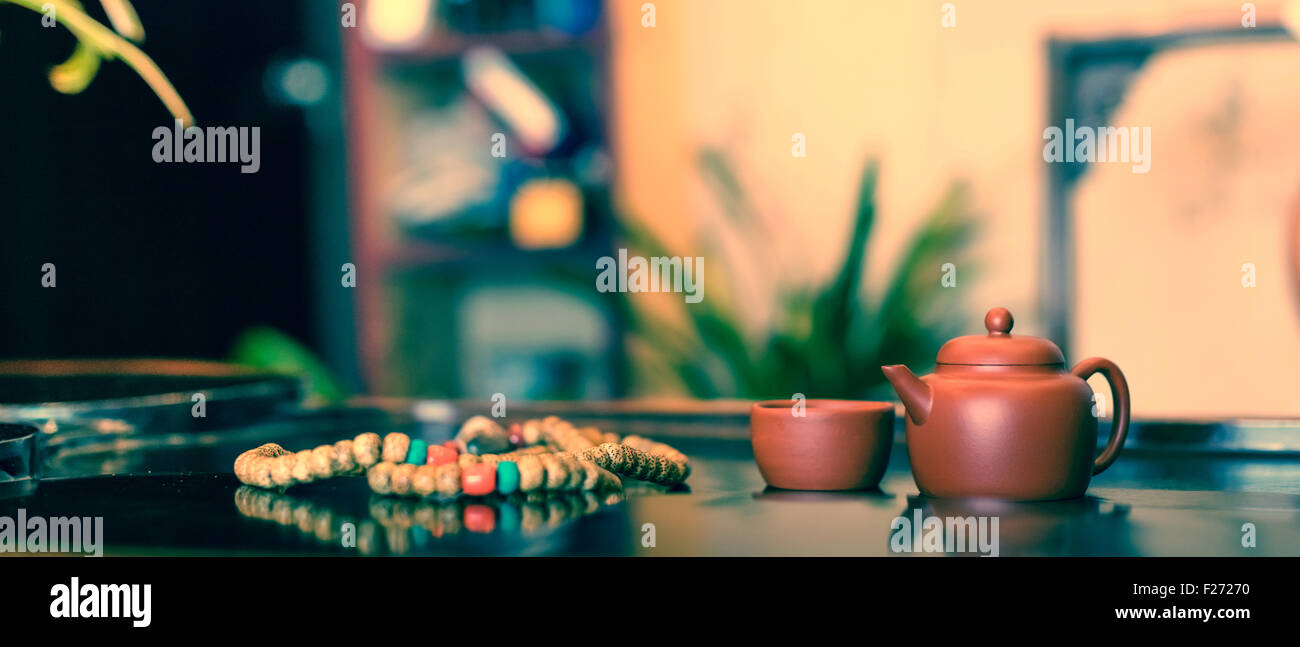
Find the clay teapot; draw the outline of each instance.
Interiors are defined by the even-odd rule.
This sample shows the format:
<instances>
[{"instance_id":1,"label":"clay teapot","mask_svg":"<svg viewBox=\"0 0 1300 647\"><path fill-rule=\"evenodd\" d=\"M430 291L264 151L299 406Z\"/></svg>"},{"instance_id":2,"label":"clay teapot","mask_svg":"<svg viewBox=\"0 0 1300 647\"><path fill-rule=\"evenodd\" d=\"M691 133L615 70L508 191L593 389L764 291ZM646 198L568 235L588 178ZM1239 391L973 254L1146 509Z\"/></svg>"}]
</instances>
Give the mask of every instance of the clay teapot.
<instances>
[{"instance_id":1,"label":"clay teapot","mask_svg":"<svg viewBox=\"0 0 1300 647\"><path fill-rule=\"evenodd\" d=\"M881 367L906 408L906 443L914 478L922 494L935 497L992 497L1014 500L1053 500L1083 496L1092 475L1102 472L1117 458L1127 434L1130 406L1128 386L1121 371L1113 362L1102 358L1084 359L1067 372L1060 348L1047 339L1011 334L1014 319L1006 308L992 308L985 317L986 335L970 335L949 340L938 351L936 373L919 378L903 365ZM1114 416L1109 442L1096 459L1097 421L1093 414L1093 392L1084 380L1098 372L1110 383L1114 404Z\"/></svg>"}]
</instances>

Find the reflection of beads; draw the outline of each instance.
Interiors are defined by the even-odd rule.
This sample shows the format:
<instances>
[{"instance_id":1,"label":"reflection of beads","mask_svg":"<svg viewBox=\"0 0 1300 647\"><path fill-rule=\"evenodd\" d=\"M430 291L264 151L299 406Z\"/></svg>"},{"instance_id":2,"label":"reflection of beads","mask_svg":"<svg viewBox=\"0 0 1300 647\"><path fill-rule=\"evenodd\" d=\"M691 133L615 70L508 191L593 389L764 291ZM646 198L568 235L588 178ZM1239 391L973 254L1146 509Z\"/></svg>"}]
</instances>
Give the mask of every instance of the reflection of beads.
<instances>
[{"instance_id":1,"label":"reflection of beads","mask_svg":"<svg viewBox=\"0 0 1300 647\"><path fill-rule=\"evenodd\" d=\"M360 519L339 513L322 504L260 488L244 485L235 490L234 499L239 515L294 529L323 544L339 545L344 522L356 523L355 548L364 555L379 554L386 540L388 552L394 554L410 552L412 531L427 532L435 538L456 534L460 532L489 533L496 531L534 533L559 526L567 521L596 512L603 506L617 503L623 497L619 494L596 495L592 493L518 494L508 497L493 497L466 505L457 499L442 501L373 497L369 507L370 519Z\"/></svg>"}]
</instances>

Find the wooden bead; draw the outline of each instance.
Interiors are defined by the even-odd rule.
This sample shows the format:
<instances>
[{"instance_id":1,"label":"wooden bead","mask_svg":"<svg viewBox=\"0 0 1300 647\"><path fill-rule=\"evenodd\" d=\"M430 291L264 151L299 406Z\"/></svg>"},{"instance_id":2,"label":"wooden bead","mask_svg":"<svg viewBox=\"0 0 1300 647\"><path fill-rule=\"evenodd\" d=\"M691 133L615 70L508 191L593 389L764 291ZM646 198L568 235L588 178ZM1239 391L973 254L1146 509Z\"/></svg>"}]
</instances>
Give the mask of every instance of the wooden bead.
<instances>
[{"instance_id":1,"label":"wooden bead","mask_svg":"<svg viewBox=\"0 0 1300 647\"><path fill-rule=\"evenodd\" d=\"M291 472L294 479L300 483L308 483L314 480L313 472L311 464L311 450L303 450L296 453L296 461Z\"/></svg>"},{"instance_id":2,"label":"wooden bead","mask_svg":"<svg viewBox=\"0 0 1300 647\"><path fill-rule=\"evenodd\" d=\"M311 470L313 478L318 479L323 479L332 477L334 473L332 466L335 454L333 445L321 445L310 451L310 458Z\"/></svg>"},{"instance_id":3,"label":"wooden bead","mask_svg":"<svg viewBox=\"0 0 1300 647\"><path fill-rule=\"evenodd\" d=\"M417 467L412 482L412 491L416 494L422 497L427 497L432 496L436 491L438 466L425 464Z\"/></svg>"},{"instance_id":4,"label":"wooden bead","mask_svg":"<svg viewBox=\"0 0 1300 647\"><path fill-rule=\"evenodd\" d=\"M385 462L381 462L369 469L367 473L367 479L371 490L377 494L383 495L391 493L391 479L393 470L395 466L393 463Z\"/></svg>"},{"instance_id":5,"label":"wooden bead","mask_svg":"<svg viewBox=\"0 0 1300 647\"><path fill-rule=\"evenodd\" d=\"M584 491L591 491L596 489L600 483L600 472L601 468L591 461L583 460L578 461L584 476L581 488Z\"/></svg>"},{"instance_id":6,"label":"wooden bead","mask_svg":"<svg viewBox=\"0 0 1300 647\"><path fill-rule=\"evenodd\" d=\"M568 472L568 479L564 487L565 491L576 491L580 490L587 474L584 469L572 453L562 452L559 457Z\"/></svg>"},{"instance_id":7,"label":"wooden bead","mask_svg":"<svg viewBox=\"0 0 1300 647\"><path fill-rule=\"evenodd\" d=\"M363 468L368 468L374 465L379 461L381 452L381 443L379 435L370 431L359 435L353 440L353 453L357 465Z\"/></svg>"},{"instance_id":8,"label":"wooden bead","mask_svg":"<svg viewBox=\"0 0 1300 647\"><path fill-rule=\"evenodd\" d=\"M524 422L521 427L521 433L525 445L537 445L541 440L542 429L540 420L531 419Z\"/></svg>"},{"instance_id":9,"label":"wooden bead","mask_svg":"<svg viewBox=\"0 0 1300 647\"><path fill-rule=\"evenodd\" d=\"M332 469L337 474L352 473L356 468L356 460L353 451L353 441L345 439L337 442L333 445L334 454L332 460Z\"/></svg>"},{"instance_id":10,"label":"wooden bead","mask_svg":"<svg viewBox=\"0 0 1300 647\"><path fill-rule=\"evenodd\" d=\"M408 454L410 439L406 434L395 432L387 434L384 438L382 452L381 456L382 460L395 463L399 463L404 462Z\"/></svg>"},{"instance_id":11,"label":"wooden bead","mask_svg":"<svg viewBox=\"0 0 1300 647\"><path fill-rule=\"evenodd\" d=\"M607 443L585 450L579 454L580 458L591 461L608 470L617 474L662 485L675 485L685 480L688 474L687 468L681 464L659 457L654 456L622 444Z\"/></svg>"},{"instance_id":12,"label":"wooden bead","mask_svg":"<svg viewBox=\"0 0 1300 647\"><path fill-rule=\"evenodd\" d=\"M410 493L412 489L412 482L417 466L407 463L403 463L395 466L392 471L391 482L391 490L394 495L404 496Z\"/></svg>"},{"instance_id":13,"label":"wooden bead","mask_svg":"<svg viewBox=\"0 0 1300 647\"><path fill-rule=\"evenodd\" d=\"M532 492L543 486L545 479L545 470L539 458L534 455L522 455L515 462L519 470L519 488L521 492Z\"/></svg>"},{"instance_id":14,"label":"wooden bead","mask_svg":"<svg viewBox=\"0 0 1300 647\"><path fill-rule=\"evenodd\" d=\"M446 497L451 497L455 496L460 492L461 484L461 470L458 464L454 463L438 466L436 491L440 495Z\"/></svg>"},{"instance_id":15,"label":"wooden bead","mask_svg":"<svg viewBox=\"0 0 1300 647\"><path fill-rule=\"evenodd\" d=\"M275 486L286 487L297 482L293 477L293 468L297 461L297 455L290 453L272 459L270 475Z\"/></svg>"},{"instance_id":16,"label":"wooden bead","mask_svg":"<svg viewBox=\"0 0 1300 647\"><path fill-rule=\"evenodd\" d=\"M234 467L236 476L241 482L259 487L267 488L275 486L271 474L272 460L287 453L284 448L274 443L268 443L254 449L244 452L237 457Z\"/></svg>"},{"instance_id":17,"label":"wooden bead","mask_svg":"<svg viewBox=\"0 0 1300 647\"><path fill-rule=\"evenodd\" d=\"M472 417L463 424L455 439L459 445L465 447L467 451L479 455L496 453L507 451L510 447L508 432L495 420L485 416L479 415Z\"/></svg>"},{"instance_id":18,"label":"wooden bead","mask_svg":"<svg viewBox=\"0 0 1300 647\"><path fill-rule=\"evenodd\" d=\"M554 454L544 454L539 457L545 470L545 475L544 489L550 491L558 491L568 484L568 471L561 460Z\"/></svg>"}]
</instances>

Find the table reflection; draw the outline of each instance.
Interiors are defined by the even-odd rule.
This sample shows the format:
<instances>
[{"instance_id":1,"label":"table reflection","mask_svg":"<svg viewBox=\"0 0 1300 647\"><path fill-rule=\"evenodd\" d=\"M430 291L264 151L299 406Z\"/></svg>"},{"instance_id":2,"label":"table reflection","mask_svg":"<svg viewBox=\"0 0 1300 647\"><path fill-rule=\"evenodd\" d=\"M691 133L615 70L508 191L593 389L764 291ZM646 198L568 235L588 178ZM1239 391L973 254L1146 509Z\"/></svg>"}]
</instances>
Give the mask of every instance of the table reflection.
<instances>
[{"instance_id":1,"label":"table reflection","mask_svg":"<svg viewBox=\"0 0 1300 647\"><path fill-rule=\"evenodd\" d=\"M1129 518L1130 506L1091 496L1058 501L1017 502L988 499L941 499L916 495L907 497L907 505L894 520L887 540L891 554L918 555L935 554L966 555L995 554L1001 556L1052 555L1125 555L1137 553ZM943 549L936 551L934 537L925 536L934 528L943 534ZM909 543L899 533L912 532L913 541ZM948 535L957 535L956 545ZM960 538L963 534L968 538L964 545Z\"/></svg>"},{"instance_id":2,"label":"table reflection","mask_svg":"<svg viewBox=\"0 0 1300 647\"><path fill-rule=\"evenodd\" d=\"M417 499L371 495L366 517L348 514L323 502L245 485L235 489L234 504L242 516L291 528L323 545L353 547L362 555L404 555L428 546L430 541L467 533L490 535L494 533L532 537L561 527L570 522L623 501L624 493L560 492L517 494L508 496L460 497L453 499Z\"/></svg>"}]
</instances>

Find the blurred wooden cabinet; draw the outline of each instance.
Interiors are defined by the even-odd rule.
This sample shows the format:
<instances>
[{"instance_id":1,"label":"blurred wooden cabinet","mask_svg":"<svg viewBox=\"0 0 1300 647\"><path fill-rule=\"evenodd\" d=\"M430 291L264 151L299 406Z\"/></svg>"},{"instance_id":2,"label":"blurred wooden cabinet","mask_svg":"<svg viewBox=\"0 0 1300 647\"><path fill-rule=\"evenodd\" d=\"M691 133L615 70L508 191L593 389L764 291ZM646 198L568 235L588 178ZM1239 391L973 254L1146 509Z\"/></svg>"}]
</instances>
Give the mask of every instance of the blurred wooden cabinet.
<instances>
[{"instance_id":1,"label":"blurred wooden cabinet","mask_svg":"<svg viewBox=\"0 0 1300 647\"><path fill-rule=\"evenodd\" d=\"M355 327L362 371L370 391L383 394L485 398L496 392L523 399L606 397L619 392L620 319L612 302L594 291L595 259L611 252L613 228L609 191L613 170L606 138L608 37L599 0L502 0L485 2L357 3L357 28L343 28L344 93L348 142L351 253L357 268Z\"/></svg>"}]
</instances>

